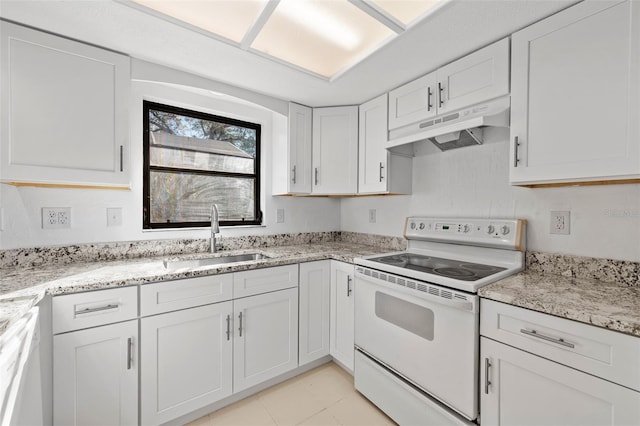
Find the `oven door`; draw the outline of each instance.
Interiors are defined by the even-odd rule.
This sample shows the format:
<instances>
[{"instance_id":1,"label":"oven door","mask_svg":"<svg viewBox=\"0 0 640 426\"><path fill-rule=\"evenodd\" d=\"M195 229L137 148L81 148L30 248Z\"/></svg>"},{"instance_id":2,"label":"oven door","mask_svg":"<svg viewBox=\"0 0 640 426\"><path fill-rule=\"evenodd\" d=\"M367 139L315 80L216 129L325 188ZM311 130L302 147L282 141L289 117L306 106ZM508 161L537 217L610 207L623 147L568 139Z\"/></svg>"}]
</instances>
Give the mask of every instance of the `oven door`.
<instances>
[{"instance_id":1,"label":"oven door","mask_svg":"<svg viewBox=\"0 0 640 426\"><path fill-rule=\"evenodd\" d=\"M358 267L355 282L355 343L358 348L434 398L448 406L470 420L474 420L478 413L478 371L479 328L478 295L459 293L446 288L404 279ZM417 289L405 287L409 285Z\"/></svg>"}]
</instances>

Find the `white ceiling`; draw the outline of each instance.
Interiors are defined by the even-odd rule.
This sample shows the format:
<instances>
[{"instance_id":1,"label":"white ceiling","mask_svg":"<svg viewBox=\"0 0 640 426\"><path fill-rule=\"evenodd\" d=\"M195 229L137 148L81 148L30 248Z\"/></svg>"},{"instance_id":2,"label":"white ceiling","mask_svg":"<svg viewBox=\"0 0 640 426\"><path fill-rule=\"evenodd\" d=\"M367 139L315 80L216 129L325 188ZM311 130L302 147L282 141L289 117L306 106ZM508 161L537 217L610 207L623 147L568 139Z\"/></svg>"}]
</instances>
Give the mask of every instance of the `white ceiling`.
<instances>
[{"instance_id":1,"label":"white ceiling","mask_svg":"<svg viewBox=\"0 0 640 426\"><path fill-rule=\"evenodd\" d=\"M198 32L148 14L119 2L108 0L59 1L55 0L0 0L0 17L125 53L137 58L183 70L218 81L286 100L290 100L311 106L359 104L422 75L436 68L573 4L577 0L452 0L438 9L424 20L365 59L333 81L328 81L252 53L242 50Z\"/></svg>"}]
</instances>

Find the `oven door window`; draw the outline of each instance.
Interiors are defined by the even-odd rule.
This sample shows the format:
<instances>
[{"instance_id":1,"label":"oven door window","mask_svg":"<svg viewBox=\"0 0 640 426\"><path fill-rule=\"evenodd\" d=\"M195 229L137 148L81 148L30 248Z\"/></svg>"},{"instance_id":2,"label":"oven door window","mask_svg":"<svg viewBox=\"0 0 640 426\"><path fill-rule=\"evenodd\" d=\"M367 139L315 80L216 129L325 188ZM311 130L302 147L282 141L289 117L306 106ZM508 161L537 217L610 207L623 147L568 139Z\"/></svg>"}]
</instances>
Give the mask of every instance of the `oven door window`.
<instances>
[{"instance_id":1,"label":"oven door window","mask_svg":"<svg viewBox=\"0 0 640 426\"><path fill-rule=\"evenodd\" d=\"M426 307L409 302L381 292L375 292L375 315L379 318L427 340L432 341L434 336L434 314L432 310Z\"/></svg>"}]
</instances>

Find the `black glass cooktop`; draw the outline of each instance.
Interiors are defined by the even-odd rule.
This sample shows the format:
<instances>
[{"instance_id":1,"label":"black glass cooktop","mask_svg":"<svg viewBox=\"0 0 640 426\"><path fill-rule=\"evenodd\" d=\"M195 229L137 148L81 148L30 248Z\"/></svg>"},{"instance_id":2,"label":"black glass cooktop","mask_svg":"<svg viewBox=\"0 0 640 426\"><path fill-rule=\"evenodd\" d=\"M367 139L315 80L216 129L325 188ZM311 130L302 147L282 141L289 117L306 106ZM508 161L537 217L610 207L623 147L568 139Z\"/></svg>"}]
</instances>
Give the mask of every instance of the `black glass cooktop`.
<instances>
[{"instance_id":1,"label":"black glass cooktop","mask_svg":"<svg viewBox=\"0 0 640 426\"><path fill-rule=\"evenodd\" d=\"M464 281L475 281L507 269L505 268L488 265L441 258L416 254L404 253L395 255L378 257L368 259L371 261L394 266L437 275Z\"/></svg>"}]
</instances>

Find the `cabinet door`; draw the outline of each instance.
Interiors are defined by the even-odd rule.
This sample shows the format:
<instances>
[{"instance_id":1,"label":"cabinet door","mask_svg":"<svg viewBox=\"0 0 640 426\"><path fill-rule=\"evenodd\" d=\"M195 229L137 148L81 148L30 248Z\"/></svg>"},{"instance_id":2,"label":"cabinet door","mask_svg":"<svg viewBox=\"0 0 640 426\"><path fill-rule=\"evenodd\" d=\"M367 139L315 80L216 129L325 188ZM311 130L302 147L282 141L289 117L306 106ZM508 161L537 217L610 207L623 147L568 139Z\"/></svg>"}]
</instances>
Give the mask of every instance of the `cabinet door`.
<instances>
[{"instance_id":1,"label":"cabinet door","mask_svg":"<svg viewBox=\"0 0 640 426\"><path fill-rule=\"evenodd\" d=\"M141 401L142 425L161 424L231 395L232 391L232 342L231 338L232 302L230 301L145 318L141 318L141 357L143 361L141 371Z\"/></svg>"},{"instance_id":2,"label":"cabinet door","mask_svg":"<svg viewBox=\"0 0 640 426\"><path fill-rule=\"evenodd\" d=\"M436 73L434 72L415 80L389 92L388 130L391 130L435 116L437 111L436 106Z\"/></svg>"},{"instance_id":3,"label":"cabinet door","mask_svg":"<svg viewBox=\"0 0 640 426\"><path fill-rule=\"evenodd\" d=\"M138 423L138 373L139 363L136 355L138 350L138 320L132 320L127 322L115 324L53 336L53 381L54 425L133 425Z\"/></svg>"},{"instance_id":4,"label":"cabinet door","mask_svg":"<svg viewBox=\"0 0 640 426\"><path fill-rule=\"evenodd\" d=\"M328 355L330 350L330 328L330 260L316 262L300 263L299 310L299 363L302 365Z\"/></svg>"},{"instance_id":5,"label":"cabinet door","mask_svg":"<svg viewBox=\"0 0 640 426\"><path fill-rule=\"evenodd\" d=\"M129 58L109 51L1 21L0 58L2 124L1 139L1 179L6 182L27 182L129 187L128 165L124 164L128 144Z\"/></svg>"},{"instance_id":6,"label":"cabinet door","mask_svg":"<svg viewBox=\"0 0 640 426\"><path fill-rule=\"evenodd\" d=\"M509 94L509 39L507 38L468 55L437 70L436 104L438 109L438 115L453 111L498 97Z\"/></svg>"},{"instance_id":7,"label":"cabinet door","mask_svg":"<svg viewBox=\"0 0 640 426\"><path fill-rule=\"evenodd\" d=\"M388 136L387 126L388 108L388 96L385 94L359 106L359 130L358 135L359 139L358 152L359 157L358 168L358 194L406 194L411 193L412 169L412 155L388 151L386 147Z\"/></svg>"},{"instance_id":8,"label":"cabinet door","mask_svg":"<svg viewBox=\"0 0 640 426\"><path fill-rule=\"evenodd\" d=\"M308 107L292 103L289 103L289 130L288 134L289 142L289 160L288 169L289 193L298 193L309 194L311 191L311 183L312 173L311 169L312 149L312 109Z\"/></svg>"},{"instance_id":9,"label":"cabinet door","mask_svg":"<svg viewBox=\"0 0 640 426\"><path fill-rule=\"evenodd\" d=\"M353 371L354 360L354 266L343 262L332 261L331 266L331 330L330 352L333 357L344 366Z\"/></svg>"},{"instance_id":10,"label":"cabinet door","mask_svg":"<svg viewBox=\"0 0 640 426\"><path fill-rule=\"evenodd\" d=\"M388 163L389 153L385 147L387 140L387 126L388 96L385 94L359 106L359 145L358 149L359 157L359 172L358 193L383 193L388 191Z\"/></svg>"},{"instance_id":11,"label":"cabinet door","mask_svg":"<svg viewBox=\"0 0 640 426\"><path fill-rule=\"evenodd\" d=\"M512 40L511 180L514 184L556 183L636 178L640 175L640 46L640 4L636 1L602 1L580 3L514 34Z\"/></svg>"},{"instance_id":12,"label":"cabinet door","mask_svg":"<svg viewBox=\"0 0 640 426\"><path fill-rule=\"evenodd\" d=\"M593 376L483 337L481 341L481 403L482 423L489 425L573 425L578 426L599 425L632 425L640 424L640 393Z\"/></svg>"},{"instance_id":13,"label":"cabinet door","mask_svg":"<svg viewBox=\"0 0 640 426\"><path fill-rule=\"evenodd\" d=\"M354 106L340 107L317 108L313 109L313 182L312 193L321 194L353 194L357 193L358 167L358 107Z\"/></svg>"},{"instance_id":14,"label":"cabinet door","mask_svg":"<svg viewBox=\"0 0 640 426\"><path fill-rule=\"evenodd\" d=\"M240 299L234 301L234 392L239 392L298 367L298 289L294 288Z\"/></svg>"}]
</instances>

